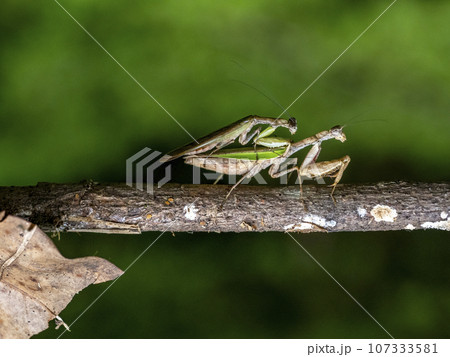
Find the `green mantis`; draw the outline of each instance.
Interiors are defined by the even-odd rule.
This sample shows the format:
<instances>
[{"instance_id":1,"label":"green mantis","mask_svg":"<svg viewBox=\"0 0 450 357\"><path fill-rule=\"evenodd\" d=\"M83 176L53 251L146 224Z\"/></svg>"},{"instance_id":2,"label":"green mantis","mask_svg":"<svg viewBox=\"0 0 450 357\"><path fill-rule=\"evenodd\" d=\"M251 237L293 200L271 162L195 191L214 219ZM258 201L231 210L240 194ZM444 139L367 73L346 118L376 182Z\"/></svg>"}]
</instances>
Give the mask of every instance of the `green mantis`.
<instances>
[{"instance_id":1,"label":"green mantis","mask_svg":"<svg viewBox=\"0 0 450 357\"><path fill-rule=\"evenodd\" d=\"M293 142L287 139L269 136L280 126L287 127L293 135L297 128L295 118L290 118L289 120L248 116L228 126L202 138L196 143L192 143L170 152L167 158L160 161L169 161L183 156L186 164L229 175L242 175L241 179L232 186L225 199L226 200L234 189L246 178L251 178L263 170L269 168L268 172L271 177L276 178L294 171L299 175L301 189L302 177L312 178L325 177L335 177L331 194L332 198L335 189L350 161L350 157L347 155L339 159L321 162L317 162L323 141L334 139L343 142L347 139L341 126L337 126L297 142ZM297 167L297 159L294 159L294 166L287 169L282 168L283 163L291 156L300 150L307 147L311 147L301 165ZM254 137L254 146L231 149L221 149L239 138L239 142L244 145ZM269 124L267 128L263 130L259 127L251 133L250 132L253 127L260 124Z\"/></svg>"},{"instance_id":2,"label":"green mantis","mask_svg":"<svg viewBox=\"0 0 450 357\"><path fill-rule=\"evenodd\" d=\"M288 128L291 134L295 134L297 127L297 123L295 118L284 119L278 118L261 117L254 115L250 115L235 122L227 126L182 147L169 152L164 158L160 159L161 162L171 161L180 157L199 154L211 150L215 152L232 143L238 138L241 145L246 145L255 136L254 143L257 144L259 140L270 135L275 131L277 127L283 127ZM257 125L263 125L268 124L268 128L261 132L261 127L256 128L252 133L252 128Z\"/></svg>"}]
</instances>

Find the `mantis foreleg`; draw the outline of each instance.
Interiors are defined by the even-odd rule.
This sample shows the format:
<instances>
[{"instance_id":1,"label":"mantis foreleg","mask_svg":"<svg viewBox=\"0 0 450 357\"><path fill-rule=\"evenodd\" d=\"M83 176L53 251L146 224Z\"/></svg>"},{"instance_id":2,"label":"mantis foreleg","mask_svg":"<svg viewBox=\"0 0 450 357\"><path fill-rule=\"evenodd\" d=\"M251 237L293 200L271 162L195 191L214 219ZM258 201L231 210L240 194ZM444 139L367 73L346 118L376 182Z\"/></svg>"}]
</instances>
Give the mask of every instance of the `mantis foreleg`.
<instances>
[{"instance_id":1,"label":"mantis foreleg","mask_svg":"<svg viewBox=\"0 0 450 357\"><path fill-rule=\"evenodd\" d=\"M343 173L347 167L350 161L350 157L347 155L339 159L331 160L330 161L316 162L320 152L321 148L320 143L316 143L310 150L305 158L305 159L299 169L299 177L307 177L312 179L319 177L334 177L335 179L332 185L331 197L334 199L333 195L336 187L342 177Z\"/></svg>"}]
</instances>

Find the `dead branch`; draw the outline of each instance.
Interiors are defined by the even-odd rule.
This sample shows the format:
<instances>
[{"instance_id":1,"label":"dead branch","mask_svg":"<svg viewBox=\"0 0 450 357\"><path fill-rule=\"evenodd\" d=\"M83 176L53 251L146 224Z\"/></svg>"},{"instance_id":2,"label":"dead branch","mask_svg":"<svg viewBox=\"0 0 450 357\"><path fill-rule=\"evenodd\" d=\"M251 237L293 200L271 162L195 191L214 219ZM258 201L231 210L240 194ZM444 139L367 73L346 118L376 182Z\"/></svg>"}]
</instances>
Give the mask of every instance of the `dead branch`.
<instances>
[{"instance_id":1,"label":"dead branch","mask_svg":"<svg viewBox=\"0 0 450 357\"><path fill-rule=\"evenodd\" d=\"M302 201L297 186L274 187L241 185L235 190L227 201L223 200L230 186L224 185L192 185L168 184L156 190L153 195L119 183L109 184L84 183L72 184L40 183L36 186L24 187L0 187L0 210L23 218L38 225L46 231L65 231L136 234L146 231L231 232L297 231L302 232L373 231L432 229L450 230L450 183L422 183L389 182L384 183L357 185L339 185L335 193L336 205L330 197L330 188L323 185L305 185Z\"/></svg>"}]
</instances>

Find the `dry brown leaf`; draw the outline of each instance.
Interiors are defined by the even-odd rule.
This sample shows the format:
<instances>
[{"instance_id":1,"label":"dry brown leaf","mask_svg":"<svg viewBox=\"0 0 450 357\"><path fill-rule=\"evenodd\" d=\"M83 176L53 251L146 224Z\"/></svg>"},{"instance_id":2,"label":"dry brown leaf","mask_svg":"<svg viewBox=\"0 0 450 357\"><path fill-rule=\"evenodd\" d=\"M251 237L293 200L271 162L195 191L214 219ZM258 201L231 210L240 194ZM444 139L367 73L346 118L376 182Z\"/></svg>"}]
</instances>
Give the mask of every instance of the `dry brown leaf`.
<instances>
[{"instance_id":1,"label":"dry brown leaf","mask_svg":"<svg viewBox=\"0 0 450 357\"><path fill-rule=\"evenodd\" d=\"M28 338L48 328L48 320L59 319L58 315L68 304L72 299L74 295L89 285L112 280L120 276L123 272L111 263L101 258L95 257L88 257L73 259L67 259L61 255L49 237L36 226L18 217L10 216L4 217L4 213L0 211L0 338Z\"/></svg>"}]
</instances>

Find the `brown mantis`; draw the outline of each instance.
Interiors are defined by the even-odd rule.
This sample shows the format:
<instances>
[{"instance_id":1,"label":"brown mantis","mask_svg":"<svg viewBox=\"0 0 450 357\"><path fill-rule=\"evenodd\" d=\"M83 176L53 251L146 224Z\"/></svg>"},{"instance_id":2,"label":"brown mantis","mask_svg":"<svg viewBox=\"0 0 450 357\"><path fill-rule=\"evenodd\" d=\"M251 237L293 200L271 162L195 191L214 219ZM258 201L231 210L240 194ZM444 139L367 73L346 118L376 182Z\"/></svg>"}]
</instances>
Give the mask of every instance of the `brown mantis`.
<instances>
[{"instance_id":1,"label":"brown mantis","mask_svg":"<svg viewBox=\"0 0 450 357\"><path fill-rule=\"evenodd\" d=\"M252 147L232 149L225 149L202 155L190 154L185 157L185 163L220 173L231 175L242 175L242 177L230 190L225 199L227 199L231 193L244 179L253 177L262 170L269 168L269 175L274 178L282 176L293 171L297 171L300 181L301 188L301 177L315 178L320 177L335 177L331 194L332 198L334 191L350 161L350 157L347 155L339 159L321 162L316 162L321 149L321 143L326 140L335 139L344 142L346 137L342 130L343 126L336 126L327 131L323 131L315 135L294 143L286 139L263 136L262 138L258 138L257 143L263 147ZM301 165L282 170L281 165L292 155L298 151L309 146L312 146ZM294 159L296 164L298 159Z\"/></svg>"}]
</instances>

